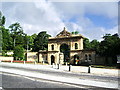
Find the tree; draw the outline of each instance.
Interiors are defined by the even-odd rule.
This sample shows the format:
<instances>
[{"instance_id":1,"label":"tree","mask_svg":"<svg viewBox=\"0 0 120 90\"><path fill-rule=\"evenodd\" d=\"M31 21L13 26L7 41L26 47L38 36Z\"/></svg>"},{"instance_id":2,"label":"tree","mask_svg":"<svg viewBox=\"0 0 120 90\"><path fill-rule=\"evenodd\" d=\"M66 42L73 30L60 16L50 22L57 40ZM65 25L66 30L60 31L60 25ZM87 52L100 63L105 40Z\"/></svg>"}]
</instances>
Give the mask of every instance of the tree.
<instances>
[{"instance_id":1,"label":"tree","mask_svg":"<svg viewBox=\"0 0 120 90\"><path fill-rule=\"evenodd\" d=\"M71 33L76 35L79 34L79 31L73 31L75 32L71 32Z\"/></svg>"},{"instance_id":2,"label":"tree","mask_svg":"<svg viewBox=\"0 0 120 90\"><path fill-rule=\"evenodd\" d=\"M2 16L2 12L0 10L0 26L3 26L5 23L5 18L6 17Z\"/></svg>"},{"instance_id":3,"label":"tree","mask_svg":"<svg viewBox=\"0 0 120 90\"><path fill-rule=\"evenodd\" d=\"M86 49L90 49L90 43L88 38L84 38L83 43L83 48Z\"/></svg>"},{"instance_id":4,"label":"tree","mask_svg":"<svg viewBox=\"0 0 120 90\"><path fill-rule=\"evenodd\" d=\"M5 18L2 14L0 10L0 53L2 53L3 54L8 47L9 43L8 45L9 39L9 34L7 28L6 30L4 26L5 22Z\"/></svg>"},{"instance_id":5,"label":"tree","mask_svg":"<svg viewBox=\"0 0 120 90\"><path fill-rule=\"evenodd\" d=\"M11 36L13 39L14 43L14 47L15 47L16 41L16 39L20 38L22 38L23 34L24 36L23 30L19 23L15 23L9 26L11 34ZM18 39L20 40L22 39ZM20 43L19 41L18 43ZM19 40L17 40L17 41L18 41Z\"/></svg>"},{"instance_id":6,"label":"tree","mask_svg":"<svg viewBox=\"0 0 120 90\"><path fill-rule=\"evenodd\" d=\"M47 31L43 31L41 32L40 32L34 40L34 42L33 51L46 50L48 49L48 38L51 36L45 32Z\"/></svg>"},{"instance_id":7,"label":"tree","mask_svg":"<svg viewBox=\"0 0 120 90\"><path fill-rule=\"evenodd\" d=\"M19 60L20 58L20 60L24 59L24 48L22 46L18 45L19 46L15 46L14 51L14 55L13 53L14 60Z\"/></svg>"},{"instance_id":8,"label":"tree","mask_svg":"<svg viewBox=\"0 0 120 90\"><path fill-rule=\"evenodd\" d=\"M34 34L30 36L28 36L29 42L28 47L29 45L29 49L32 49L34 45L34 40L37 36L38 35Z\"/></svg>"},{"instance_id":9,"label":"tree","mask_svg":"<svg viewBox=\"0 0 120 90\"><path fill-rule=\"evenodd\" d=\"M113 62L111 63L115 64L117 61L116 55L120 54L120 49L119 51L120 45L120 37L119 39L118 34L110 35L112 34L107 34L104 36L103 37L104 40L102 41L101 42L99 46L99 53L101 56L105 56L106 58L106 65L108 63L107 59L109 58L107 57L112 57L113 59L112 58Z\"/></svg>"},{"instance_id":10,"label":"tree","mask_svg":"<svg viewBox=\"0 0 120 90\"><path fill-rule=\"evenodd\" d=\"M99 45L99 41L98 41L95 39L90 42L90 47L91 49L96 51L98 54Z\"/></svg>"},{"instance_id":11,"label":"tree","mask_svg":"<svg viewBox=\"0 0 120 90\"><path fill-rule=\"evenodd\" d=\"M2 49L5 50L11 50L12 48L12 42L13 44L12 39L10 36L10 33L8 29L5 29L3 26L2 31Z\"/></svg>"}]
</instances>

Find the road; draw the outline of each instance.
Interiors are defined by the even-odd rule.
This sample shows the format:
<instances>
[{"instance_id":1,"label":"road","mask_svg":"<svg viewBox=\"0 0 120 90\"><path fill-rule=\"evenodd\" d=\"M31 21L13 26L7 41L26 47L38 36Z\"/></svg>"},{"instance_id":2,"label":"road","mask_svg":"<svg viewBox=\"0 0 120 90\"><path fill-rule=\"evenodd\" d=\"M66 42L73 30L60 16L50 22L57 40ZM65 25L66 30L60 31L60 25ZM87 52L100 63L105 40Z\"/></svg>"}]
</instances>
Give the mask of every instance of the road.
<instances>
[{"instance_id":1,"label":"road","mask_svg":"<svg viewBox=\"0 0 120 90\"><path fill-rule=\"evenodd\" d=\"M99 88L95 87L82 85L77 85L65 83L51 81L47 80L49 81L40 79L37 78L34 78L26 77L18 75L7 73L2 73L2 79L3 77L2 82L2 86L4 90L10 89L11 88L15 88L13 89L18 88L23 88L23 89L27 88L31 88L31 89L35 88L39 89L37 88L74 88L76 90L82 89L83 90L91 90L89 89L95 90ZM108 90L105 88L101 88L99 87L100 90ZM107 89L110 90L115 90L113 89Z\"/></svg>"},{"instance_id":2,"label":"road","mask_svg":"<svg viewBox=\"0 0 120 90\"><path fill-rule=\"evenodd\" d=\"M39 69L40 70L26 68L18 67L14 67L6 66L2 65L2 68L16 69L27 71L30 71L34 73L34 72L38 72L39 73L52 75L59 76L57 75L64 77L68 77L72 78L70 77L75 78L84 79L88 79L98 81L111 82L117 82L118 81L118 77L112 77L97 75L93 75L81 73L76 73L66 72L62 72L49 70L45 70Z\"/></svg>"},{"instance_id":3,"label":"road","mask_svg":"<svg viewBox=\"0 0 120 90\"><path fill-rule=\"evenodd\" d=\"M71 85L62 83L55 82L49 81L38 79L27 77L17 75L5 73L3 73L2 76L3 80L2 78L2 84L3 88L78 88L78 86ZM80 86L79 87L80 89Z\"/></svg>"},{"instance_id":4,"label":"road","mask_svg":"<svg viewBox=\"0 0 120 90\"><path fill-rule=\"evenodd\" d=\"M99 88L101 90L110 90L110 87L109 89L101 87L96 86L94 85L94 86L79 84L74 84L62 82L55 81L53 80L49 80L38 78L27 76L10 73L7 73L5 70L2 74L2 86L5 88L81 88L86 90L90 89L95 90ZM61 77L70 78L78 80L84 80L89 81L93 80L96 81L100 81L104 83L106 82L107 83L109 82L114 84L115 83L116 83L115 85L117 84L118 80L118 77L110 77L106 76L92 75L88 74L78 73L65 72L57 70L51 70L45 69L47 70L39 69L40 70L36 69L24 68L11 66L7 66L3 65L2 68L6 70L7 70L7 69L11 71L14 70L16 71L19 70L33 74L34 73L36 75L48 75L53 76L57 78L58 76ZM93 83L95 84L97 83Z\"/></svg>"}]
</instances>

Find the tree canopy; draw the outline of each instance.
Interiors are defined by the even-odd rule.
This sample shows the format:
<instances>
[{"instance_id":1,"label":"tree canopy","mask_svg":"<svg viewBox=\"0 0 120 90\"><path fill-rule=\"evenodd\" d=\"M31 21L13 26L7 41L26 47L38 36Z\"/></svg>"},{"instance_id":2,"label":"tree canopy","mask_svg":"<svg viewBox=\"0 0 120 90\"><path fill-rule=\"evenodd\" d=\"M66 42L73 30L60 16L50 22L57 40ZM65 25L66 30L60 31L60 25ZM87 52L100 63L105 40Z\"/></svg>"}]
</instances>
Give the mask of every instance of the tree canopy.
<instances>
[{"instance_id":1,"label":"tree canopy","mask_svg":"<svg viewBox=\"0 0 120 90\"><path fill-rule=\"evenodd\" d=\"M34 42L33 51L46 50L47 50L48 46L48 38L52 35L47 34L46 31L43 31L39 33L34 40Z\"/></svg>"}]
</instances>

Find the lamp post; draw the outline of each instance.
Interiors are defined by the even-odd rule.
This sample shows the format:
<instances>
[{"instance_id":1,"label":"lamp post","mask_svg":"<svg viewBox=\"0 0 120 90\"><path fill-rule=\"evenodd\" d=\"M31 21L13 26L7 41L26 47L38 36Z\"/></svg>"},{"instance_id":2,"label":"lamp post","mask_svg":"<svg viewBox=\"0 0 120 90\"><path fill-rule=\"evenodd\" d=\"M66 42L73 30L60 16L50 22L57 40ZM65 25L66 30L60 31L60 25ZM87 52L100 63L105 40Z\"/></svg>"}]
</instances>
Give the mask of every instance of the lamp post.
<instances>
[{"instance_id":1,"label":"lamp post","mask_svg":"<svg viewBox=\"0 0 120 90\"><path fill-rule=\"evenodd\" d=\"M27 43L26 52L26 60L27 62L28 50L28 46L29 40L26 34L27 39Z\"/></svg>"},{"instance_id":2,"label":"lamp post","mask_svg":"<svg viewBox=\"0 0 120 90\"><path fill-rule=\"evenodd\" d=\"M2 30L0 26L0 54L2 57Z\"/></svg>"}]
</instances>

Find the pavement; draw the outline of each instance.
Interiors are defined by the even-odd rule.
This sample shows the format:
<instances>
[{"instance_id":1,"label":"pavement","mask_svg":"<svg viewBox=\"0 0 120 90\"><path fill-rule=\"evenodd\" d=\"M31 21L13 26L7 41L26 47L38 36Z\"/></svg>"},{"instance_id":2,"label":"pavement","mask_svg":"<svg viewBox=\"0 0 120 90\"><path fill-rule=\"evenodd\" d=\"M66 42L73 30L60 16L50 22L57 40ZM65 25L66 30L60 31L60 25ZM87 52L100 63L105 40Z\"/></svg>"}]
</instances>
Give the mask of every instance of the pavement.
<instances>
[{"instance_id":1,"label":"pavement","mask_svg":"<svg viewBox=\"0 0 120 90\"><path fill-rule=\"evenodd\" d=\"M66 77L62 77L58 75L57 77L53 75L45 74L43 74L35 72L34 73L30 71L27 71L27 72L23 70L16 69L2 68L1 67L0 71L3 72L13 73L21 75L26 76L37 78L39 78L47 80L62 82L64 83L79 84L98 87L108 88L112 88L117 89L118 87L118 82L115 83L114 81L114 83L110 82L105 82L90 80L86 79L72 78ZM56 66L48 65L42 65L26 64L10 63L3 63L2 61L1 65L4 65L14 67L12 66L16 67L20 67L24 68L35 69L39 70L40 69L44 70L48 70L60 72L68 72L69 66L60 66L60 69L55 69L57 68ZM118 75L118 70L111 69L113 70L107 69L91 68L91 72L90 75L98 74L99 75L108 75L113 77L117 77ZM76 67L72 66L71 71L72 72L78 73L82 72L88 74L87 72L88 68L86 67L80 67L82 66Z\"/></svg>"},{"instance_id":2,"label":"pavement","mask_svg":"<svg viewBox=\"0 0 120 90\"><path fill-rule=\"evenodd\" d=\"M45 70L46 69L53 70L57 70L58 71L57 67L58 69L58 65L53 65L55 66L51 65L47 65L33 64L29 64L15 63L6 63L2 62L2 65L4 65L4 64L9 66L13 66L14 64L14 67L19 67L17 66L21 67L35 69L41 69ZM119 69L111 69L97 68L91 67L90 70L90 74L93 75L109 76L117 77L120 76ZM88 74L88 67L84 66L71 66L71 72L76 73L83 73ZM63 71L68 72L69 70L69 66L61 65L60 64L59 71Z\"/></svg>"}]
</instances>

